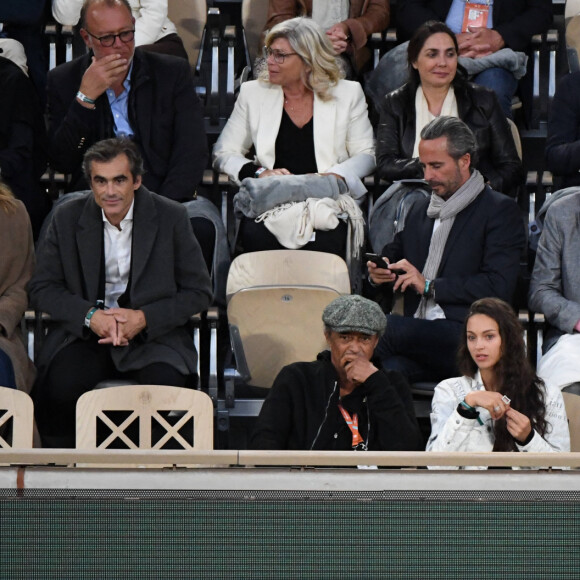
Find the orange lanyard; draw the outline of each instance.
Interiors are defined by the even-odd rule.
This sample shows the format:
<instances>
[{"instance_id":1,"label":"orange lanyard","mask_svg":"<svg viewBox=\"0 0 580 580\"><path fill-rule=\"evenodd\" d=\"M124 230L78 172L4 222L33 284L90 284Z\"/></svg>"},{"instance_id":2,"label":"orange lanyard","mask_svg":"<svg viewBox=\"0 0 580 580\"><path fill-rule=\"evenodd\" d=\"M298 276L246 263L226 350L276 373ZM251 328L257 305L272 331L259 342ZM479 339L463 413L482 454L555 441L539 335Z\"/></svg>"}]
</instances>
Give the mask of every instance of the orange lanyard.
<instances>
[{"instance_id":1,"label":"orange lanyard","mask_svg":"<svg viewBox=\"0 0 580 580\"><path fill-rule=\"evenodd\" d=\"M467 1L465 5L463 22L462 25L462 33L469 32L468 27L478 27L487 28L487 24L490 7L490 3L482 1L480 2L473 2Z\"/></svg>"},{"instance_id":2,"label":"orange lanyard","mask_svg":"<svg viewBox=\"0 0 580 580\"><path fill-rule=\"evenodd\" d=\"M345 409L339 402L338 407L352 434L352 447L354 448L361 443L365 443L363 439L359 432L358 425L358 417L356 413L353 414L352 419L349 413Z\"/></svg>"}]
</instances>

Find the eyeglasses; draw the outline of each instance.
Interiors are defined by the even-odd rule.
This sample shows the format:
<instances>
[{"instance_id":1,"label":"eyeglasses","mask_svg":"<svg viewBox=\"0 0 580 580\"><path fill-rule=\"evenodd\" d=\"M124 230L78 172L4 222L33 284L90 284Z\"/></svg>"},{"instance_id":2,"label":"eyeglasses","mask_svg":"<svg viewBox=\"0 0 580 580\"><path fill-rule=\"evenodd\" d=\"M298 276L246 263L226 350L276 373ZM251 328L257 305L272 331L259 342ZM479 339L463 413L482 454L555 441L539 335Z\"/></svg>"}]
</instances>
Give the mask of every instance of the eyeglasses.
<instances>
[{"instance_id":1,"label":"eyeglasses","mask_svg":"<svg viewBox=\"0 0 580 580\"><path fill-rule=\"evenodd\" d=\"M296 52L287 53L283 53L279 51L273 51L271 48L263 46L263 57L267 60L271 55L277 64L283 64L286 57L293 55L297 55Z\"/></svg>"},{"instance_id":2,"label":"eyeglasses","mask_svg":"<svg viewBox=\"0 0 580 580\"><path fill-rule=\"evenodd\" d=\"M133 41L134 37L135 29L123 31L117 34L112 34L106 35L99 37L94 35L86 29L84 30L92 37L99 41L100 45L104 47L110 47L114 45L117 37L124 43L128 43Z\"/></svg>"}]
</instances>

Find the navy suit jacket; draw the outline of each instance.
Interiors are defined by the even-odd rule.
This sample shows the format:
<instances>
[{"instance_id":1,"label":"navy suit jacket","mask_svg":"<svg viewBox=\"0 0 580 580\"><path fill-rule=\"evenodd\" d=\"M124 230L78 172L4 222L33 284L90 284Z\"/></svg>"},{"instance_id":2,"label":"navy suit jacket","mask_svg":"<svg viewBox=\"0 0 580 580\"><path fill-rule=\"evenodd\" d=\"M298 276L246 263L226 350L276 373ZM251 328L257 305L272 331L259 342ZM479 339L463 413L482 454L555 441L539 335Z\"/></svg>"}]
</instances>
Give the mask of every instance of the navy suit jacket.
<instances>
[{"instance_id":1,"label":"navy suit jacket","mask_svg":"<svg viewBox=\"0 0 580 580\"><path fill-rule=\"evenodd\" d=\"M137 48L134 55L128 109L131 126L135 133L134 139L140 149L146 170L143 176L143 184L152 191L180 202L192 200L196 187L201 181L209 156L201 105L196 95L189 65L185 59L143 51ZM91 61L90 53L50 70L48 80L50 161L56 170L73 174L69 192L88 189L81 170L83 156L87 149L97 141L115 136L113 118L105 92L97 99L95 110L82 107L75 98L83 76Z\"/></svg>"},{"instance_id":2,"label":"navy suit jacket","mask_svg":"<svg viewBox=\"0 0 580 580\"><path fill-rule=\"evenodd\" d=\"M511 303L513 299L519 270L519 263L525 243L524 224L515 201L486 186L475 200L457 215L446 243L438 273L435 279L435 298L448 320L463 322L472 302L483 297L497 297ZM391 262L406 259L419 270L423 270L428 254L434 222L426 213L430 200L426 198L416 203L407 216L404 229L396 235L394 241L385 246L382 253ZM408 290L405 294L404 307L404 316L413 316L419 304L420 296Z\"/></svg>"},{"instance_id":3,"label":"navy suit jacket","mask_svg":"<svg viewBox=\"0 0 580 580\"><path fill-rule=\"evenodd\" d=\"M500 33L507 47L517 51L526 51L533 35L546 31L552 23L552 0L495 0L493 6L493 28ZM400 41L409 40L418 27L429 20L445 21L453 0L398 0L397 23L398 37Z\"/></svg>"}]
</instances>

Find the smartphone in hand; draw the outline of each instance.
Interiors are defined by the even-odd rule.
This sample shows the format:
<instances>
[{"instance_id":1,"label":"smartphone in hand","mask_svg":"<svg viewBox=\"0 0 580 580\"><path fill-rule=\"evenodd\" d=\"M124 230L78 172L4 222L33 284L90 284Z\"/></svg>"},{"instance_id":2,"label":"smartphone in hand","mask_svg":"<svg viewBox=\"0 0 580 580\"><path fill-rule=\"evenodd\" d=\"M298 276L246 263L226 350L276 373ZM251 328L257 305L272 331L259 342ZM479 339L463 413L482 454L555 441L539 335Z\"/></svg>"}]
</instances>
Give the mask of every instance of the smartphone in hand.
<instances>
[{"instance_id":1,"label":"smartphone in hand","mask_svg":"<svg viewBox=\"0 0 580 580\"><path fill-rule=\"evenodd\" d=\"M379 254L371 253L365 253L365 257L367 261L370 261L374 263L378 268L387 269L388 269L388 263L382 258L384 257L377 255Z\"/></svg>"}]
</instances>

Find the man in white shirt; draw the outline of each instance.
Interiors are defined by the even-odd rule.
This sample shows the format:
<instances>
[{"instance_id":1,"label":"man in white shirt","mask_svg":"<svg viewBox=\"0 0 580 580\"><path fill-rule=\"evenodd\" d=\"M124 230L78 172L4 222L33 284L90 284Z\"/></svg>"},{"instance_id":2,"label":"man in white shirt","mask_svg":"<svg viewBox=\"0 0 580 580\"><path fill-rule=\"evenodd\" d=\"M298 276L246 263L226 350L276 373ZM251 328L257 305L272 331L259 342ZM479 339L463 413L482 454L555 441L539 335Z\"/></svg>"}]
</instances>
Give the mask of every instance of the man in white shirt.
<instances>
[{"instance_id":1,"label":"man in white shirt","mask_svg":"<svg viewBox=\"0 0 580 580\"><path fill-rule=\"evenodd\" d=\"M34 392L37 422L45 446L74 447L75 408L78 397L104 379L129 378L140 383L188 386L193 384L192 375L196 369L196 354L187 327L190 316L207 308L211 300L211 284L199 245L192 233L186 210L179 204L148 191L141 183L142 161L136 146L129 140L116 138L98 142L86 152L83 165L93 195L70 200L56 209L39 246L37 268L29 286L30 298L35 308L50 313L53 325L38 357L39 376Z\"/></svg>"}]
</instances>

